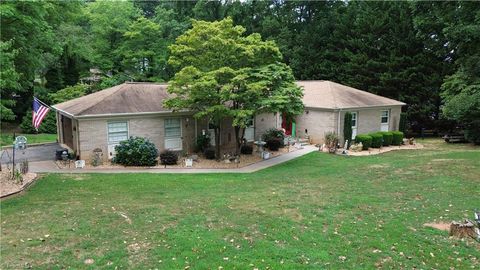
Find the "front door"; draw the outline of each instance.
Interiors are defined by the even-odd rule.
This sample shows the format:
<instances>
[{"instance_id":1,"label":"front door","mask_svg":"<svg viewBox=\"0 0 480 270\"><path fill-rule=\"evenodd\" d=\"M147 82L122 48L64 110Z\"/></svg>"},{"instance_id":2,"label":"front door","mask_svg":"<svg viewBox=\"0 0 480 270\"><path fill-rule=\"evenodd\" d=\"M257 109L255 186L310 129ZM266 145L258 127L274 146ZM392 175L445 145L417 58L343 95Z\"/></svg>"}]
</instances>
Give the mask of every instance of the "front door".
<instances>
[{"instance_id":1,"label":"front door","mask_svg":"<svg viewBox=\"0 0 480 270\"><path fill-rule=\"evenodd\" d=\"M179 151L183 149L182 144L182 136L181 119L179 118L168 118L164 120L165 136L165 149L171 149L169 150Z\"/></svg>"},{"instance_id":2,"label":"front door","mask_svg":"<svg viewBox=\"0 0 480 270\"><path fill-rule=\"evenodd\" d=\"M281 125L284 130L286 135L292 135L292 120L287 117L286 114L283 114L282 117L282 125Z\"/></svg>"},{"instance_id":3,"label":"front door","mask_svg":"<svg viewBox=\"0 0 480 270\"><path fill-rule=\"evenodd\" d=\"M388 110L384 110L382 111L381 112L381 125L380 130L383 131L389 131L389 121L390 111Z\"/></svg>"},{"instance_id":4,"label":"front door","mask_svg":"<svg viewBox=\"0 0 480 270\"><path fill-rule=\"evenodd\" d=\"M61 120L62 118L62 129L63 139L63 143L72 149L74 149L73 144L73 138L72 123L72 119L69 118L62 115Z\"/></svg>"}]
</instances>

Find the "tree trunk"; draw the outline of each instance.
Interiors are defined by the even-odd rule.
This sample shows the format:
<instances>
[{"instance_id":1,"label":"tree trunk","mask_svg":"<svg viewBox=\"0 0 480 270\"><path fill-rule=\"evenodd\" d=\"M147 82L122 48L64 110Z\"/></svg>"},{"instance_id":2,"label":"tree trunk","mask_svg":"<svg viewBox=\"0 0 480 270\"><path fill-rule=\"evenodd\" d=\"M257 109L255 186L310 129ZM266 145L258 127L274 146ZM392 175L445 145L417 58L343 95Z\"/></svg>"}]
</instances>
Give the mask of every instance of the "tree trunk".
<instances>
[{"instance_id":1,"label":"tree trunk","mask_svg":"<svg viewBox=\"0 0 480 270\"><path fill-rule=\"evenodd\" d=\"M476 238L475 226L473 222L469 220L465 220L464 222L452 222L451 226L450 227L450 236L455 236L461 238L469 237Z\"/></svg>"},{"instance_id":2,"label":"tree trunk","mask_svg":"<svg viewBox=\"0 0 480 270\"><path fill-rule=\"evenodd\" d=\"M218 124L214 129L215 137L215 151L216 159L217 161L221 159L220 156L220 128Z\"/></svg>"},{"instance_id":3,"label":"tree trunk","mask_svg":"<svg viewBox=\"0 0 480 270\"><path fill-rule=\"evenodd\" d=\"M240 153L240 149L242 145L245 132L245 128L242 129L241 127L237 126L234 127L235 132L236 148L236 155L239 155Z\"/></svg>"}]
</instances>

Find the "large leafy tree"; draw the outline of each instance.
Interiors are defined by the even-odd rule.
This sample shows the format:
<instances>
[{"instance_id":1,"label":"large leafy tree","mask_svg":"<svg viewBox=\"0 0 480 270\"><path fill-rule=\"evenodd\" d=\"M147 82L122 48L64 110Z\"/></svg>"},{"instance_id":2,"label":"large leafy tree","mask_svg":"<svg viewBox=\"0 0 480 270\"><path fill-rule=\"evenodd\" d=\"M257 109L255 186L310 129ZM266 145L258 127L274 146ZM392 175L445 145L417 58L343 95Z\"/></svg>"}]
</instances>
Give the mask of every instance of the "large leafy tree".
<instances>
[{"instance_id":1,"label":"large leafy tree","mask_svg":"<svg viewBox=\"0 0 480 270\"><path fill-rule=\"evenodd\" d=\"M124 33L128 31L129 26L140 16L141 11L134 6L133 2L127 1L95 1L97 2L88 3L86 12L89 19L90 29L90 33L94 35L92 46L94 50L93 63L103 70L117 72L122 71L122 58L117 51L120 47L123 40Z\"/></svg>"},{"instance_id":2,"label":"large leafy tree","mask_svg":"<svg viewBox=\"0 0 480 270\"><path fill-rule=\"evenodd\" d=\"M285 112L291 114L299 114L303 110L301 89L295 85L295 81L290 68L281 62L282 56L277 46L271 41L262 41L260 34L245 35L245 28L238 26L234 26L232 19L228 18L217 22L193 21L193 27L184 34L177 38L176 43L170 46L171 52L169 62L175 69L179 70L169 84L169 92L176 96L166 101L166 106L176 110L188 109L194 111L197 118L206 118L213 123L216 141L216 154L219 159L220 153L219 135L222 121L227 118L231 118L234 126L238 151L247 122L259 112Z\"/></svg>"}]
</instances>

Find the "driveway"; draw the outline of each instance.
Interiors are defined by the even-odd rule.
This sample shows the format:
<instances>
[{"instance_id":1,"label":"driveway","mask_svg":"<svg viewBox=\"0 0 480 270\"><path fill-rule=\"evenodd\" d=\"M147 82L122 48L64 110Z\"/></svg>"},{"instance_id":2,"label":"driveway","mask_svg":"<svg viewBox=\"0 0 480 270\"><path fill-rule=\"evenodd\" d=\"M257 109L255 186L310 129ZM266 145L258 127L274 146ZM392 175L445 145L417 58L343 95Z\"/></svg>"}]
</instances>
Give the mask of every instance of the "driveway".
<instances>
[{"instance_id":1,"label":"driveway","mask_svg":"<svg viewBox=\"0 0 480 270\"><path fill-rule=\"evenodd\" d=\"M26 148L28 149L22 150L15 150L15 158L16 162L26 159L30 162L35 161L53 161L55 158L55 151L63 148L57 143L50 143L41 145L34 146L30 146ZM13 158L12 148L8 148L1 151L1 157L0 162L3 164L7 163L11 163Z\"/></svg>"}]
</instances>

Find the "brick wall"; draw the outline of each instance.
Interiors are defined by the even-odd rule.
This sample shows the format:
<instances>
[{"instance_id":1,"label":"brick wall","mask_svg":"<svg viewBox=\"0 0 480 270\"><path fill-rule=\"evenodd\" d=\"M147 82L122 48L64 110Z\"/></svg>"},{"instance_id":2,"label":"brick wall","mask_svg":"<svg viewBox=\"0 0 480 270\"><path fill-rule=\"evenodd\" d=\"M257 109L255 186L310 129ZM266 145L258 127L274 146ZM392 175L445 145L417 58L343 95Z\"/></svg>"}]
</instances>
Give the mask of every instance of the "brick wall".
<instances>
[{"instance_id":1,"label":"brick wall","mask_svg":"<svg viewBox=\"0 0 480 270\"><path fill-rule=\"evenodd\" d=\"M334 111L319 110L305 109L305 112L301 115L297 116L296 121L296 128L297 136L304 138L308 134L310 137L310 141L315 144L320 144L324 143L324 137L325 133L331 131L335 131L336 124L335 121L336 117Z\"/></svg>"}]
</instances>

